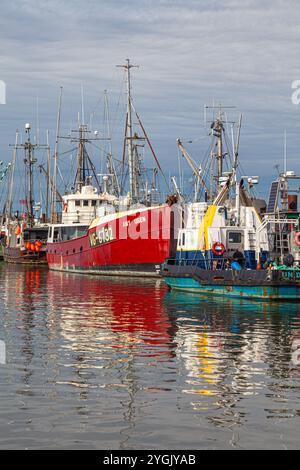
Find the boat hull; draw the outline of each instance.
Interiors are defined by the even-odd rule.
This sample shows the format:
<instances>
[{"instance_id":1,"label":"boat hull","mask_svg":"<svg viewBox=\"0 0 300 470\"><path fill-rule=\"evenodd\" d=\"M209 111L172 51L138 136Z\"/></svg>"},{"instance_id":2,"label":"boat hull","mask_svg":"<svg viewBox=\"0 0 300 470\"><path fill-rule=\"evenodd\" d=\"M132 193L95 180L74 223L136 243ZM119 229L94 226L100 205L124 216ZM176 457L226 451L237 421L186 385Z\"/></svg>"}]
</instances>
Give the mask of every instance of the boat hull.
<instances>
[{"instance_id":1,"label":"boat hull","mask_svg":"<svg viewBox=\"0 0 300 470\"><path fill-rule=\"evenodd\" d=\"M66 241L47 243L48 250L47 255L48 265L51 270L82 273L87 274L127 276L159 277L161 266L165 259L174 251L176 244L174 240L174 226L171 207L166 206L134 211L123 215L118 213L107 221L91 225L85 236Z\"/></svg>"},{"instance_id":2,"label":"boat hull","mask_svg":"<svg viewBox=\"0 0 300 470\"><path fill-rule=\"evenodd\" d=\"M38 253L29 252L23 251L18 248L12 247L3 247L3 258L5 262L15 264L38 265L47 265L46 251L41 251Z\"/></svg>"},{"instance_id":3,"label":"boat hull","mask_svg":"<svg viewBox=\"0 0 300 470\"><path fill-rule=\"evenodd\" d=\"M200 294L226 297L263 300L268 301L299 301L300 297L300 271L287 271L245 270L237 271L225 270L215 271L202 269L194 266L172 266L164 265L162 271L162 276L167 284L171 289Z\"/></svg>"}]
</instances>

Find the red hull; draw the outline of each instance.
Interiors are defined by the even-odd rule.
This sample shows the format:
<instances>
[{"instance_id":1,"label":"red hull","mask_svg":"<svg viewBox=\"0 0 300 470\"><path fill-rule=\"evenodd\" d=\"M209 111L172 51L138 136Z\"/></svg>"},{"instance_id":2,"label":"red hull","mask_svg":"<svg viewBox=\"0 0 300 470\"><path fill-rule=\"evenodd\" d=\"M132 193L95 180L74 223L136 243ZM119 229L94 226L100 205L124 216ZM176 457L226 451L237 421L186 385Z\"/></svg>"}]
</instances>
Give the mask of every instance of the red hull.
<instances>
[{"instance_id":1,"label":"red hull","mask_svg":"<svg viewBox=\"0 0 300 470\"><path fill-rule=\"evenodd\" d=\"M67 241L48 243L48 249L47 258L50 269L94 274L139 275L158 275L161 263L167 258L172 256L175 244L174 240L175 226L173 209L167 206L161 206L142 210L126 212L104 217L98 225L92 223L86 236Z\"/></svg>"}]
</instances>

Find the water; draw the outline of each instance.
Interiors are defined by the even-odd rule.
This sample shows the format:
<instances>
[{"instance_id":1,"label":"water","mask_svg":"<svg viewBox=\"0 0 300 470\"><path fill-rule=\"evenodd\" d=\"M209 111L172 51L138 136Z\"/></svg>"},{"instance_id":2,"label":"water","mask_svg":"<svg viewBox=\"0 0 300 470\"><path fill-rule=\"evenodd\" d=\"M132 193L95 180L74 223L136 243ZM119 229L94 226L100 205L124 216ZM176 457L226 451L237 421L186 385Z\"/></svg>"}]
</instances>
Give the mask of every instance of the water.
<instances>
[{"instance_id":1,"label":"water","mask_svg":"<svg viewBox=\"0 0 300 470\"><path fill-rule=\"evenodd\" d=\"M0 364L0 448L13 449L192 449L299 448L300 370L295 349L300 341L300 306L293 304L270 305L255 302L205 299L192 295L169 293L162 282L152 281L125 280L65 274L5 265L0 264L0 338L6 345L6 364Z\"/></svg>"}]
</instances>

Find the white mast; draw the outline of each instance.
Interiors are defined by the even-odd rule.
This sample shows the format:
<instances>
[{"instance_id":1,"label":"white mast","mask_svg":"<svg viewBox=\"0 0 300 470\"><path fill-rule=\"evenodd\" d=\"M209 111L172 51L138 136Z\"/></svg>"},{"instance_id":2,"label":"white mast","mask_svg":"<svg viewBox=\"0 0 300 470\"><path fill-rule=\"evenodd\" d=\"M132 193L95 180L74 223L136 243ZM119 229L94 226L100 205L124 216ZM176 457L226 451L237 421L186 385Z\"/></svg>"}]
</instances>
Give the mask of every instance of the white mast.
<instances>
[{"instance_id":1,"label":"white mast","mask_svg":"<svg viewBox=\"0 0 300 470\"><path fill-rule=\"evenodd\" d=\"M107 90L105 90L104 93L105 114L106 120L108 137L109 141L109 152L108 159L107 164L108 162L108 168L109 172L112 176L113 182L112 180L112 185L115 192L118 197L120 194L120 188L117 175L115 169L114 160L113 162L112 144L112 140L110 124L110 118L109 107Z\"/></svg>"},{"instance_id":2,"label":"white mast","mask_svg":"<svg viewBox=\"0 0 300 470\"><path fill-rule=\"evenodd\" d=\"M13 154L12 163L10 171L10 174L9 187L7 200L5 214L6 212L6 223L11 216L12 198L13 185L14 181L14 176L16 160L18 143L19 133L17 129L16 133L14 149Z\"/></svg>"},{"instance_id":3,"label":"white mast","mask_svg":"<svg viewBox=\"0 0 300 470\"><path fill-rule=\"evenodd\" d=\"M287 133L285 128L284 133L284 175L286 175L287 169Z\"/></svg>"},{"instance_id":4,"label":"white mast","mask_svg":"<svg viewBox=\"0 0 300 470\"><path fill-rule=\"evenodd\" d=\"M57 192L57 169L58 149L59 135L60 125L61 111L62 93L63 87L61 87L60 90L59 104L57 117L56 138L55 147L54 158L53 179L52 197L51 200L51 223L53 223L57 222L56 198Z\"/></svg>"},{"instance_id":5,"label":"white mast","mask_svg":"<svg viewBox=\"0 0 300 470\"><path fill-rule=\"evenodd\" d=\"M51 176L50 172L51 164L51 155L49 139L49 131L48 129L46 133L47 141L47 174L46 193L46 219L48 222L49 212L49 192L51 185Z\"/></svg>"}]
</instances>

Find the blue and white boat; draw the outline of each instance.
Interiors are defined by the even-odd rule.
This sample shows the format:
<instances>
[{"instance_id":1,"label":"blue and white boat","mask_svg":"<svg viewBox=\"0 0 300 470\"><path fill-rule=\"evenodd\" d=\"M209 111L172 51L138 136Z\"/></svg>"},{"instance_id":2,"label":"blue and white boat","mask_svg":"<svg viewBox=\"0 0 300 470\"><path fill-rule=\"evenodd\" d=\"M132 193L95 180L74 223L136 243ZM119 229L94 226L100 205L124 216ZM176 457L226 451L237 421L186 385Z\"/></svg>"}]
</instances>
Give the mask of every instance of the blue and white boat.
<instances>
[{"instance_id":1,"label":"blue and white boat","mask_svg":"<svg viewBox=\"0 0 300 470\"><path fill-rule=\"evenodd\" d=\"M265 208L266 214L259 213L257 202L251 194L251 187L258 182L258 177L237 177L237 161L236 157L231 171L223 173L220 163L223 159L221 142L222 132L217 133L219 155L216 196L210 202L192 202L185 207L187 216L185 226L179 231L176 258L166 260L162 267L161 274L168 286L172 289L202 294L240 298L267 300L298 300L300 296L300 271L299 267L300 251L299 213L295 196L288 200L288 181L289 174L281 175L277 184L272 184L268 203ZM292 208L289 206L289 201L293 201ZM221 122L220 129L225 129ZM248 187L244 187L247 181Z\"/></svg>"}]
</instances>

